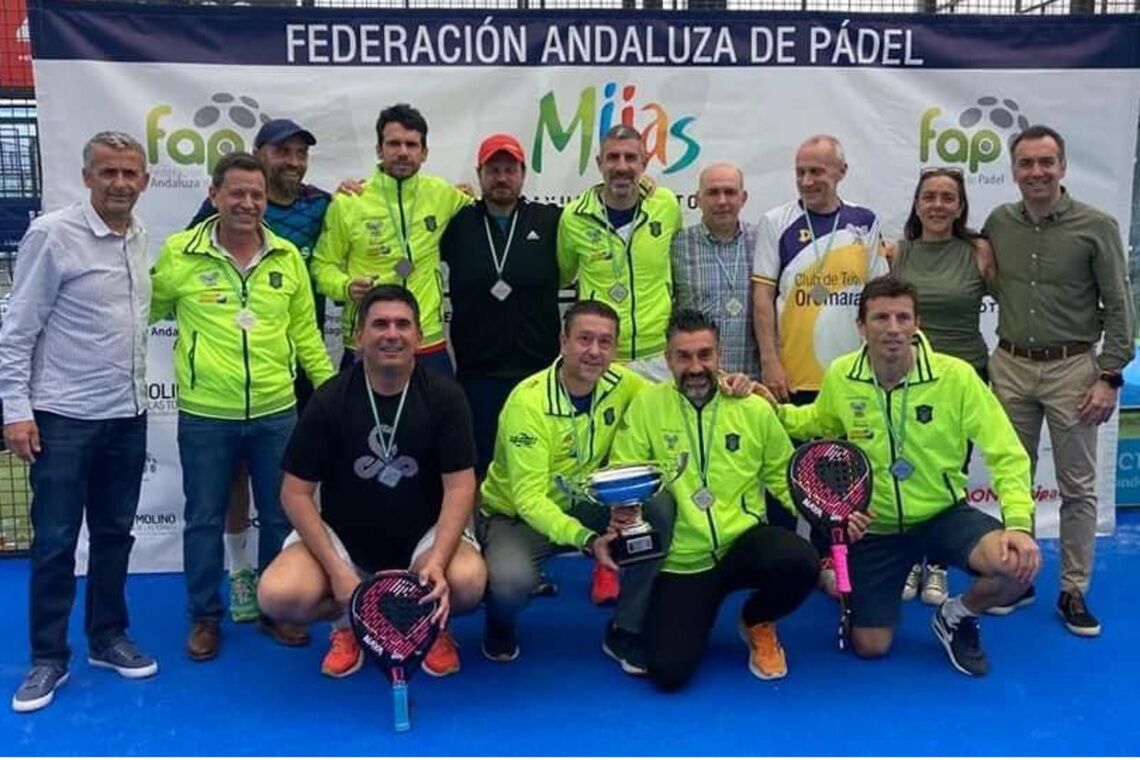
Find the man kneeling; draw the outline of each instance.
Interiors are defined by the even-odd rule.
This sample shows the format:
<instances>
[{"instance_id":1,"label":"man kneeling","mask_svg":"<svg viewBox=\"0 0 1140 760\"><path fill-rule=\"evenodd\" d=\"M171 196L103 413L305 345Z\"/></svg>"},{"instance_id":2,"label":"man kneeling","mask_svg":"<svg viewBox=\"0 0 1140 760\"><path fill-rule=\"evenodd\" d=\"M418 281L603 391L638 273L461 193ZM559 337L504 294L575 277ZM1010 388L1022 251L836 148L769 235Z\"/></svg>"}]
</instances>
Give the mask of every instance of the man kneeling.
<instances>
[{"instance_id":1,"label":"man kneeling","mask_svg":"<svg viewBox=\"0 0 1140 760\"><path fill-rule=\"evenodd\" d=\"M852 642L857 655L876 658L888 653L901 611L901 591L910 568L924 556L968 571L977 578L968 592L944 601L930 623L956 670L973 676L988 673L988 661L980 643L977 613L1019 598L1041 566L1040 551L1030 534L1034 504L1030 492L1030 461L1001 405L968 363L934 351L918 329L918 302L913 286L889 276L868 281L861 296L857 324L865 340L863 348L834 360L825 373L821 391L811 406L780 406L779 415L791 436L800 438L845 436L865 452L873 468L874 491L869 519L854 525L849 560L852 583ZM978 447L991 474L993 489L1000 499L1004 524L964 502L966 474L961 470L971 441Z\"/></svg>"},{"instance_id":2,"label":"man kneeling","mask_svg":"<svg viewBox=\"0 0 1140 760\"><path fill-rule=\"evenodd\" d=\"M730 591L752 589L741 613L741 633L750 646L749 669L762 680L782 678L787 672L785 653L776 636L775 621L794 611L815 588L820 559L811 544L787 529L766 524L764 488L786 506L790 503L786 473L793 446L769 405L756 396L732 397L718 391L719 327L699 312L685 309L674 314L668 326L666 360L675 382L663 383L642 391L631 403L613 445L612 458L616 464L652 461L668 472L682 452L688 452L685 470L668 488L676 502L676 521L667 557L653 587L647 620L649 677L663 690L683 687L696 670L720 606Z\"/></svg>"},{"instance_id":3,"label":"man kneeling","mask_svg":"<svg viewBox=\"0 0 1140 760\"><path fill-rule=\"evenodd\" d=\"M257 592L261 610L274 619L302 623L318 619L335 619L330 648L321 670L331 677L344 677L360 669L364 656L348 624L346 609L355 588L366 575L383 569L408 568L433 588L428 597L440 601L436 619L445 625L448 615L470 611L480 603L486 583L486 569L474 538L464 530L473 512L476 486L471 416L462 389L455 381L416 362L421 335L418 304L410 292L397 285L381 285L368 292L360 303L355 335L360 361L325 384L312 397L294 431L284 458L283 505L295 531L285 540L285 547L264 573ZM460 670L455 641L445 629L438 638L422 664L430 675L443 676ZM313 498L318 483L321 487L320 509Z\"/></svg>"}]
</instances>

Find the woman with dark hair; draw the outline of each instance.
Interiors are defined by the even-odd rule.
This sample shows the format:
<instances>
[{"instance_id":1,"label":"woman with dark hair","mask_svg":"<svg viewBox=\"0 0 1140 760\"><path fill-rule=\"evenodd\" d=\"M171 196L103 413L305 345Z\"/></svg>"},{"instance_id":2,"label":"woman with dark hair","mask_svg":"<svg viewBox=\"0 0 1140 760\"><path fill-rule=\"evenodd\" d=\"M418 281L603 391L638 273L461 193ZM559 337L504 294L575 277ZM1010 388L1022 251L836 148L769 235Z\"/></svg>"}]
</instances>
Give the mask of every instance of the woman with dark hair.
<instances>
[{"instance_id":1,"label":"woman with dark hair","mask_svg":"<svg viewBox=\"0 0 1140 760\"><path fill-rule=\"evenodd\" d=\"M904 239L887 247L892 273L916 287L922 307L920 326L935 350L966 361L988 382L987 362L988 350L980 330L981 305L995 271L993 252L987 240L967 226L968 204L963 174L955 168L932 168L921 171L911 210L904 227ZM939 605L947 596L946 569L936 564L914 565L903 589L903 599L910 599L919 594L926 604Z\"/></svg>"}]
</instances>

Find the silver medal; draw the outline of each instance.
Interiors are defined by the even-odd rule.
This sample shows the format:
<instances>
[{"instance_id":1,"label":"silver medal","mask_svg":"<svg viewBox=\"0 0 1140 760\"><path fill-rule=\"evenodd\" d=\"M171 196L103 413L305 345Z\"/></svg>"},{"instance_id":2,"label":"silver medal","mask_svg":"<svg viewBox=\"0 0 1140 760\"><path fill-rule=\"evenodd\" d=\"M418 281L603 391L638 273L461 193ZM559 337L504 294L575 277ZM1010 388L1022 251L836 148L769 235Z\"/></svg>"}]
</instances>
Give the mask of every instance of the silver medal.
<instances>
[{"instance_id":1,"label":"silver medal","mask_svg":"<svg viewBox=\"0 0 1140 760\"><path fill-rule=\"evenodd\" d=\"M890 471L894 477L900 480L905 480L913 474L915 469L913 465L908 460L898 457L890 467Z\"/></svg>"},{"instance_id":2,"label":"silver medal","mask_svg":"<svg viewBox=\"0 0 1140 760\"><path fill-rule=\"evenodd\" d=\"M510 295L512 291L511 287L507 282L500 278L496 282L491 288L490 292L494 297L500 301L505 301Z\"/></svg>"},{"instance_id":3,"label":"silver medal","mask_svg":"<svg viewBox=\"0 0 1140 760\"><path fill-rule=\"evenodd\" d=\"M829 296L829 291L823 284L817 284L811 289L810 294L812 301L818 305L822 305L825 304Z\"/></svg>"},{"instance_id":4,"label":"silver medal","mask_svg":"<svg viewBox=\"0 0 1140 760\"><path fill-rule=\"evenodd\" d=\"M616 283L610 287L608 292L611 298L615 301L620 302L624 300L628 294L628 290L620 283Z\"/></svg>"},{"instance_id":5,"label":"silver medal","mask_svg":"<svg viewBox=\"0 0 1140 760\"><path fill-rule=\"evenodd\" d=\"M240 329L244 331L248 331L252 329L256 323L256 318L252 312L246 308L242 308L237 314L235 320Z\"/></svg>"},{"instance_id":6,"label":"silver medal","mask_svg":"<svg viewBox=\"0 0 1140 760\"><path fill-rule=\"evenodd\" d=\"M401 472L395 467L391 465L387 465L382 471L378 479L381 484L390 488L394 488L402 478Z\"/></svg>"},{"instance_id":7,"label":"silver medal","mask_svg":"<svg viewBox=\"0 0 1140 760\"><path fill-rule=\"evenodd\" d=\"M402 278L406 279L413 273L415 266L408 258L403 258L395 264L395 272Z\"/></svg>"},{"instance_id":8,"label":"silver medal","mask_svg":"<svg viewBox=\"0 0 1140 760\"><path fill-rule=\"evenodd\" d=\"M692 495L692 502L699 508L706 511L710 509L715 504L715 495L706 487L702 487Z\"/></svg>"},{"instance_id":9,"label":"silver medal","mask_svg":"<svg viewBox=\"0 0 1140 760\"><path fill-rule=\"evenodd\" d=\"M727 314L734 317L740 315L744 308L741 300L736 298L729 298L725 303L724 307Z\"/></svg>"}]
</instances>

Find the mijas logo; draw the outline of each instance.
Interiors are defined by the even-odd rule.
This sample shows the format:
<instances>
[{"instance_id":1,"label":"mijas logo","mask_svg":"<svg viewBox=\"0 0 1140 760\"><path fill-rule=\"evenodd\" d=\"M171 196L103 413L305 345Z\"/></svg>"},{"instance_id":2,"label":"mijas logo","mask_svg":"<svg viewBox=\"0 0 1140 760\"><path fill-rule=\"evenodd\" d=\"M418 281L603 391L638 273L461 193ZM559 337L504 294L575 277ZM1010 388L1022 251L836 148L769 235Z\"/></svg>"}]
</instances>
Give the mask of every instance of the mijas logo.
<instances>
[{"instance_id":1,"label":"mijas logo","mask_svg":"<svg viewBox=\"0 0 1140 760\"><path fill-rule=\"evenodd\" d=\"M594 155L594 139L600 140L611 127L621 124L634 128L641 133L650 160L662 165L664 175L678 172L693 163L700 153L701 145L690 133L697 120L695 116L687 115L672 119L664 106L657 102L637 103L637 85L630 83L619 86L617 82L610 81L601 86L587 86L578 93L576 107L559 109L559 102L553 89L540 98L532 152L532 167L535 172L542 172L545 148L549 146L559 153L572 146L577 135L578 161L578 175L584 174ZM572 114L565 122L560 114Z\"/></svg>"},{"instance_id":2,"label":"mijas logo","mask_svg":"<svg viewBox=\"0 0 1140 760\"><path fill-rule=\"evenodd\" d=\"M981 169L999 159L1012 138L1031 124L1028 118L1022 114L1019 104L1012 99L986 95L962 109L953 123L947 123L941 108L933 107L924 111L920 119L918 140L921 164L926 165L937 162L964 165L970 174L978 174Z\"/></svg>"},{"instance_id":3,"label":"mijas logo","mask_svg":"<svg viewBox=\"0 0 1140 760\"><path fill-rule=\"evenodd\" d=\"M208 102L192 111L178 111L170 104L157 104L147 112L145 133L148 162L151 166L169 162L179 167L194 167L210 173L220 158L229 152L243 150L251 145L257 130L271 118L261 111L261 105L252 97L220 92L211 95Z\"/></svg>"}]
</instances>

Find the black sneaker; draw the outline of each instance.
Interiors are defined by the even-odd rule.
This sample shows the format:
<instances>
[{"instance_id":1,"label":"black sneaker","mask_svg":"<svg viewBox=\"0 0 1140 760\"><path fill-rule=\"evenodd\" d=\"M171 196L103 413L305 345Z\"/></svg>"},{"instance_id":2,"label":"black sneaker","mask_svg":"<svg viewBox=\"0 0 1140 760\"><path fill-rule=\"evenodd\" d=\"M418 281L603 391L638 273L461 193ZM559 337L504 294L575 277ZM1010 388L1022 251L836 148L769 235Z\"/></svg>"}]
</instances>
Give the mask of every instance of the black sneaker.
<instances>
[{"instance_id":1,"label":"black sneaker","mask_svg":"<svg viewBox=\"0 0 1140 760\"><path fill-rule=\"evenodd\" d=\"M945 649L954 668L966 675L980 676L988 673L988 660L980 645L980 635L978 618L974 616L964 616L954 628L950 626L942 613L948 602L944 602L935 612L931 621L932 630Z\"/></svg>"},{"instance_id":2,"label":"black sneaker","mask_svg":"<svg viewBox=\"0 0 1140 760\"><path fill-rule=\"evenodd\" d=\"M520 649L517 641L516 630L514 626L499 626L487 621L481 648L485 657L492 661L505 663L517 659L520 653Z\"/></svg>"},{"instance_id":3,"label":"black sneaker","mask_svg":"<svg viewBox=\"0 0 1140 760\"><path fill-rule=\"evenodd\" d=\"M1082 593L1078 591L1060 593L1057 604L1057 612L1063 618L1065 625L1071 633L1079 636L1090 637L1098 636L1101 632L1101 626L1098 620L1089 610Z\"/></svg>"},{"instance_id":4,"label":"black sneaker","mask_svg":"<svg viewBox=\"0 0 1140 760\"><path fill-rule=\"evenodd\" d=\"M119 636L101 647L90 649L88 663L94 666L113 670L125 678L134 679L146 678L157 673L158 665L154 658L140 651L132 641L124 636Z\"/></svg>"},{"instance_id":5,"label":"black sneaker","mask_svg":"<svg viewBox=\"0 0 1140 760\"><path fill-rule=\"evenodd\" d=\"M1035 586L1029 585L1025 592L1020 596L1014 600L1006 604L992 607L986 610L986 614L1002 616L1010 614L1018 608L1031 605L1036 602Z\"/></svg>"},{"instance_id":6,"label":"black sneaker","mask_svg":"<svg viewBox=\"0 0 1140 760\"><path fill-rule=\"evenodd\" d=\"M14 695L11 704L12 709L17 712L31 712L47 706L53 700L55 690L68 680L68 671L65 663L43 662L34 665Z\"/></svg>"},{"instance_id":7,"label":"black sneaker","mask_svg":"<svg viewBox=\"0 0 1140 760\"><path fill-rule=\"evenodd\" d=\"M621 629L610 623L607 627L602 648L604 653L620 663L622 670L628 674L635 675L647 675L647 654L643 638L640 634L635 634Z\"/></svg>"}]
</instances>

